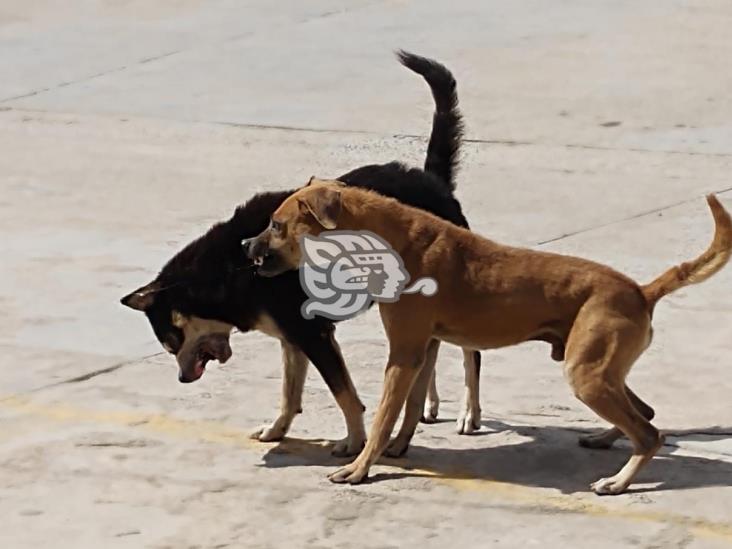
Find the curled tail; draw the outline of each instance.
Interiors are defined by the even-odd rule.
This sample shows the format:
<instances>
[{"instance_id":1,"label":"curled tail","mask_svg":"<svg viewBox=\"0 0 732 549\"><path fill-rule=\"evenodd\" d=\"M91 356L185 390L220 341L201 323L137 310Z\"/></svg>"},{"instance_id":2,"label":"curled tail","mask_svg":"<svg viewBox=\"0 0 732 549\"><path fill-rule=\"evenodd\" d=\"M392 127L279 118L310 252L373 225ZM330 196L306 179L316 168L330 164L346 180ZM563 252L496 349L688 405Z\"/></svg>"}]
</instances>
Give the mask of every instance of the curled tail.
<instances>
[{"instance_id":1,"label":"curled tail","mask_svg":"<svg viewBox=\"0 0 732 549\"><path fill-rule=\"evenodd\" d=\"M444 66L433 60L400 50L396 54L401 64L423 77L430 86L435 103L435 110L433 118L433 124L424 168L426 172L433 173L446 183L451 190L455 189L454 177L459 163L458 155L464 131L462 117L458 108L458 98L456 88L456 82L451 72Z\"/></svg>"},{"instance_id":2,"label":"curled tail","mask_svg":"<svg viewBox=\"0 0 732 549\"><path fill-rule=\"evenodd\" d=\"M641 288L651 310L662 297L682 287L702 282L709 278L723 268L727 263L732 255L732 219L729 214L714 195L710 194L706 197L715 222L715 231L713 240L708 249L695 259L672 267L650 283Z\"/></svg>"}]
</instances>

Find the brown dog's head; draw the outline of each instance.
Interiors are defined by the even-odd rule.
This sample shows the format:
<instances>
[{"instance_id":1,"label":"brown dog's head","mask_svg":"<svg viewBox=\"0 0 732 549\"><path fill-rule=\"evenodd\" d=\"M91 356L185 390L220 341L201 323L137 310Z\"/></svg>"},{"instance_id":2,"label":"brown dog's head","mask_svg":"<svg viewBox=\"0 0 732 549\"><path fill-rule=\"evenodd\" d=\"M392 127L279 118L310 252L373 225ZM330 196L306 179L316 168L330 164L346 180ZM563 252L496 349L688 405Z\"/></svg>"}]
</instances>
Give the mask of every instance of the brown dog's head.
<instances>
[{"instance_id":1,"label":"brown dog's head","mask_svg":"<svg viewBox=\"0 0 732 549\"><path fill-rule=\"evenodd\" d=\"M337 227L342 205L341 194L343 183L336 181L320 180L312 177L307 185L290 196L282 204L272 215L270 224L261 234L245 243L248 256L257 266L257 273L266 277L271 277L299 267L301 256L300 242L302 237L307 234L316 236L324 230L331 230Z\"/></svg>"}]
</instances>

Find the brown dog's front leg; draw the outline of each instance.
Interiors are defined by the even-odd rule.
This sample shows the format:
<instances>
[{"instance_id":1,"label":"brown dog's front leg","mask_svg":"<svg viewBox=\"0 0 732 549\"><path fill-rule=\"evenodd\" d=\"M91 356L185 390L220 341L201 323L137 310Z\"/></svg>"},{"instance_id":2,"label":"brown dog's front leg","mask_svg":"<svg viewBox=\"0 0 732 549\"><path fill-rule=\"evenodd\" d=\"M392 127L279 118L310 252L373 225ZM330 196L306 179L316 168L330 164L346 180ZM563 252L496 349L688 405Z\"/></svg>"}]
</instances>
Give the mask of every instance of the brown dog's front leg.
<instances>
[{"instance_id":1,"label":"brown dog's front leg","mask_svg":"<svg viewBox=\"0 0 732 549\"><path fill-rule=\"evenodd\" d=\"M365 448L353 462L329 475L329 479L335 483L343 483L358 484L367 478L370 467L382 454L388 442L401 410L418 374L424 358L424 344L418 353L400 353L398 359L392 354L386 369L383 393Z\"/></svg>"},{"instance_id":2,"label":"brown dog's front leg","mask_svg":"<svg viewBox=\"0 0 732 549\"><path fill-rule=\"evenodd\" d=\"M423 405L430 381L434 379L435 365L440 344L439 340L434 339L429 343L423 364L407 398L401 427L398 433L385 450L384 455L391 457L401 457L406 453L419 421Z\"/></svg>"}]
</instances>

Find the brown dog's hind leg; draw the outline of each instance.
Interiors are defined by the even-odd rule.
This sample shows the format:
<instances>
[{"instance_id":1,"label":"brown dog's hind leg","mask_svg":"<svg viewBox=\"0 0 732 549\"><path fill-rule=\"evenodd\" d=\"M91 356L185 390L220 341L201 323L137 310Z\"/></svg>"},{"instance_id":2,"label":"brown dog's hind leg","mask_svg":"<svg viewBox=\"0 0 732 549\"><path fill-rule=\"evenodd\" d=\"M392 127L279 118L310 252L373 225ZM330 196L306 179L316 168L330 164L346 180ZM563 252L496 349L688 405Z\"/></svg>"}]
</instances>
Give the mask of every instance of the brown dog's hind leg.
<instances>
[{"instance_id":1,"label":"brown dog's hind leg","mask_svg":"<svg viewBox=\"0 0 732 549\"><path fill-rule=\"evenodd\" d=\"M663 437L633 404L625 389L624 380L633 363L645 348L647 344L649 329L642 317L631 320L611 311L604 311L595 307L591 307L578 316L568 341L565 373L576 396L601 417L612 424L631 440L634 454L616 475L593 482L591 488L598 494L619 494L627 488L642 467L652 458L663 443Z\"/></svg>"},{"instance_id":2,"label":"brown dog's hind leg","mask_svg":"<svg viewBox=\"0 0 732 549\"><path fill-rule=\"evenodd\" d=\"M401 427L397 435L390 443L383 454L390 457L399 457L405 454L416 429L429 384L434 377L435 365L440 344L439 340L432 340L428 345L423 364L407 399Z\"/></svg>"},{"instance_id":3,"label":"brown dog's hind leg","mask_svg":"<svg viewBox=\"0 0 732 549\"><path fill-rule=\"evenodd\" d=\"M579 445L586 448L597 449L610 449L616 440L624 435L618 428L614 427L597 433L582 435L578 438ZM640 412L643 417L649 421L653 419L656 411L642 400L626 385L625 390L628 397L635 408Z\"/></svg>"}]
</instances>

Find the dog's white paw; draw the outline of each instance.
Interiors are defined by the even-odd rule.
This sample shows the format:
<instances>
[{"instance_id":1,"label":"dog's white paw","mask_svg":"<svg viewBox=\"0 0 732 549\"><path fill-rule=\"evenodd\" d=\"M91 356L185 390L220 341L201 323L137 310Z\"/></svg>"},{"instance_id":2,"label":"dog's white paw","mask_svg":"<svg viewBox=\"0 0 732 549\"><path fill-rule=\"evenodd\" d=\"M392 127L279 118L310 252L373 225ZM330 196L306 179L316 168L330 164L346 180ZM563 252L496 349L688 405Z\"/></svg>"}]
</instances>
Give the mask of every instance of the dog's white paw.
<instances>
[{"instance_id":1,"label":"dog's white paw","mask_svg":"<svg viewBox=\"0 0 732 549\"><path fill-rule=\"evenodd\" d=\"M423 414L421 418L421 422L429 424L435 423L437 419L438 415L439 405L439 401L431 401L428 399L425 403Z\"/></svg>"},{"instance_id":2,"label":"dog's white paw","mask_svg":"<svg viewBox=\"0 0 732 549\"><path fill-rule=\"evenodd\" d=\"M459 434L471 434L479 430L481 426L481 413L480 409L476 410L471 408L472 409L463 410L460 414L456 422L456 432Z\"/></svg>"},{"instance_id":3,"label":"dog's white paw","mask_svg":"<svg viewBox=\"0 0 732 549\"><path fill-rule=\"evenodd\" d=\"M622 493L628 487L628 483L621 478L620 479L618 474L608 478L602 478L591 484L591 488L597 495L616 495Z\"/></svg>"},{"instance_id":4,"label":"dog's white paw","mask_svg":"<svg viewBox=\"0 0 732 549\"><path fill-rule=\"evenodd\" d=\"M355 462L343 467L328 475L329 480L334 483L338 483L359 484L368 478L368 472L369 468L360 466L358 463Z\"/></svg>"},{"instance_id":5,"label":"dog's white paw","mask_svg":"<svg viewBox=\"0 0 732 549\"><path fill-rule=\"evenodd\" d=\"M283 424L286 423L278 419L270 425L266 425L262 426L251 433L250 437L263 442L270 442L282 440L289 429Z\"/></svg>"}]
</instances>

